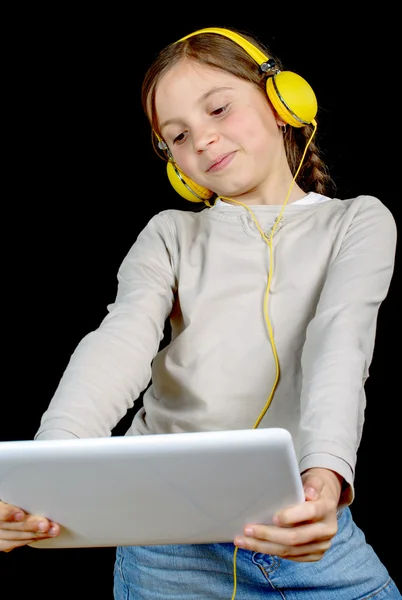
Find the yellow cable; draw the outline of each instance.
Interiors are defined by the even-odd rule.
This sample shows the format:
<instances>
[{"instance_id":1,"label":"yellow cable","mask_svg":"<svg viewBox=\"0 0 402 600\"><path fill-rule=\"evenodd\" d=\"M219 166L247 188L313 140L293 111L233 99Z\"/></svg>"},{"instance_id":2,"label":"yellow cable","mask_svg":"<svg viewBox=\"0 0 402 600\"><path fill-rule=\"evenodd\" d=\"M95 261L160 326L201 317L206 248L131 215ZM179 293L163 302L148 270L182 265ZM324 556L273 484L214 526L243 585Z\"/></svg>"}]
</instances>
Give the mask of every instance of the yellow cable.
<instances>
[{"instance_id":1,"label":"yellow cable","mask_svg":"<svg viewBox=\"0 0 402 600\"><path fill-rule=\"evenodd\" d=\"M250 207L236 200L222 196L220 198L237 204L244 207L250 214L257 227L263 239L267 244L269 248L269 270L266 290L264 297L264 315L270 341L274 357L276 370L276 374L273 386L265 405L255 423L253 429L258 427L266 413L272 401L277 386L279 381L280 373L279 361L276 348L271 321L269 315L268 306L269 292L271 284L274 264L273 261L273 251L272 242L275 231L281 219L285 208L288 202L291 191L302 165L308 148L316 131L317 123L313 119L312 124L314 128L305 148L298 168L291 182L287 195L277 218L271 230L269 237L264 233L253 212ZM233 563L234 585L231 600L235 600L237 585L237 571L236 562L238 547L236 546L234 550Z\"/></svg>"}]
</instances>

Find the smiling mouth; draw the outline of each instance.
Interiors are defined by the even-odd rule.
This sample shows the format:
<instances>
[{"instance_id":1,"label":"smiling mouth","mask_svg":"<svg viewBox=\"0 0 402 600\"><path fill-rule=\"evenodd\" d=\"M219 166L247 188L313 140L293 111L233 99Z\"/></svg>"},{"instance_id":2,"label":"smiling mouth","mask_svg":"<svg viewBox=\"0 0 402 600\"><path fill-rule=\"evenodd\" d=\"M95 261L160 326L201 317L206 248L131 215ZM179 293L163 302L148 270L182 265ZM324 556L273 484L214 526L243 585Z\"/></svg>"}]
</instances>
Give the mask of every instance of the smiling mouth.
<instances>
[{"instance_id":1,"label":"smiling mouth","mask_svg":"<svg viewBox=\"0 0 402 600\"><path fill-rule=\"evenodd\" d=\"M222 170L226 168L232 161L235 155L235 152L232 152L228 154L219 159L210 166L207 170L207 172L211 173L212 172L217 172Z\"/></svg>"}]
</instances>

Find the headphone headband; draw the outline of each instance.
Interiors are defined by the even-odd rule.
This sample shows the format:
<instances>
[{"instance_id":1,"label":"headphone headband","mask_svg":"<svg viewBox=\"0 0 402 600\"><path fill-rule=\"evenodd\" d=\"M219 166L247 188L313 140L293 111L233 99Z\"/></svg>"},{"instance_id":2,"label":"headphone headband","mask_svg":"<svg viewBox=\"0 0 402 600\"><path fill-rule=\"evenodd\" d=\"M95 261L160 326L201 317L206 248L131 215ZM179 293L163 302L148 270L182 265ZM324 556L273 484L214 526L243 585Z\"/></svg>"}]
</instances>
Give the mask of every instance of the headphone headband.
<instances>
[{"instance_id":1,"label":"headphone headband","mask_svg":"<svg viewBox=\"0 0 402 600\"><path fill-rule=\"evenodd\" d=\"M224 28L204 28L206 29L201 29L187 35L178 40L178 42L183 41L194 36L204 33L213 33L221 35L230 39L236 43L244 49L260 66L265 63L270 59L261 51L247 40L247 39L235 32Z\"/></svg>"}]
</instances>

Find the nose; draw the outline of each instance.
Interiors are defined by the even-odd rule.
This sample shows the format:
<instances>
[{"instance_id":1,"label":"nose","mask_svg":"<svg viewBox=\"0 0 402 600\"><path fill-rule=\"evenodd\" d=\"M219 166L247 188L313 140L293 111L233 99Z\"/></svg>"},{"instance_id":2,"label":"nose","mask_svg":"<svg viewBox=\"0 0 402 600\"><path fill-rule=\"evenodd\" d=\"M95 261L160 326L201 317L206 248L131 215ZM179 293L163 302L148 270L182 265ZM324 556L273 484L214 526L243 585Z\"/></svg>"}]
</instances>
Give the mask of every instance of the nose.
<instances>
[{"instance_id":1,"label":"nose","mask_svg":"<svg viewBox=\"0 0 402 600\"><path fill-rule=\"evenodd\" d=\"M205 126L193 131L193 142L194 148L197 153L201 153L208 149L212 145L218 141L219 137L218 133L214 128L210 127L206 128Z\"/></svg>"}]
</instances>

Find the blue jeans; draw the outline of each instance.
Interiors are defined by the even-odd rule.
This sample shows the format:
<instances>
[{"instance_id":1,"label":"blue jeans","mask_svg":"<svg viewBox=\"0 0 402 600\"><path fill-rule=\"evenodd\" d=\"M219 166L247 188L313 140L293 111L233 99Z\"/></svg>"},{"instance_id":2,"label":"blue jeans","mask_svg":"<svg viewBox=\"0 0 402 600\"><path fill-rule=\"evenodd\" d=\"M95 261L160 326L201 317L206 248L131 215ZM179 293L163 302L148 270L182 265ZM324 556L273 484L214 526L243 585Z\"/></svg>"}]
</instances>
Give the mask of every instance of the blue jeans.
<instances>
[{"instance_id":1,"label":"blue jeans","mask_svg":"<svg viewBox=\"0 0 402 600\"><path fill-rule=\"evenodd\" d=\"M349 508L343 510L338 519L338 530L331 547L320 561L305 563L296 562L239 548L236 559L237 583L235 600L257 600L268 597L281 600L396 600L402 597L385 568L353 520ZM117 548L114 575L114 600L232 600L234 588L233 562L234 544L215 544L121 547Z\"/></svg>"}]
</instances>

